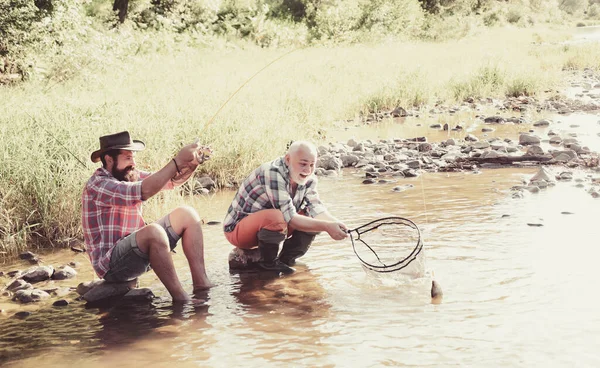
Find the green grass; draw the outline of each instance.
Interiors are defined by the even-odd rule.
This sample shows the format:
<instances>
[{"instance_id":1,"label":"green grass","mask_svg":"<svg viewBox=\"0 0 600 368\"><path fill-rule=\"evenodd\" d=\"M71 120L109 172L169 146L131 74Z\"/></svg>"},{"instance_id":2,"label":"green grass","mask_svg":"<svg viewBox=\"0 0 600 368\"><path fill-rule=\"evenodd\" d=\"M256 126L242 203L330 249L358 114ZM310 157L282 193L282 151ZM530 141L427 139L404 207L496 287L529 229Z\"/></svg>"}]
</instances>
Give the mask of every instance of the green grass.
<instances>
[{"instance_id":1,"label":"green grass","mask_svg":"<svg viewBox=\"0 0 600 368\"><path fill-rule=\"evenodd\" d=\"M486 31L460 40L437 43L417 42L396 42L303 48L286 56L257 76L232 99L208 127L207 122L235 90L268 63L291 49L262 48L246 43L227 43L214 39L210 47L197 39L184 36L178 41L168 34L154 34L119 31L73 56L64 55L63 70L49 70L45 78L35 79L18 86L0 88L0 211L0 256L11 256L23 249L38 246L62 246L71 238L81 238L80 217L81 188L97 166L91 163L88 155L98 147L98 136L128 129L135 138L145 141L148 148L137 156L138 166L144 169L157 169L168 162L180 146L197 138L214 149L213 159L201 167L198 173L210 173L222 185L242 178L259 164L283 153L289 140L308 139L320 143L323 133L343 119L353 118L361 111L383 111L397 107L424 106L438 101L459 102L470 96L495 96L534 95L541 90L555 86L564 68L598 68L598 50L590 46L564 46L546 41L564 37L564 33L550 30L536 31L510 28ZM157 218L165 208L182 201L181 192L165 193L150 200L146 208L147 218Z\"/></svg>"}]
</instances>

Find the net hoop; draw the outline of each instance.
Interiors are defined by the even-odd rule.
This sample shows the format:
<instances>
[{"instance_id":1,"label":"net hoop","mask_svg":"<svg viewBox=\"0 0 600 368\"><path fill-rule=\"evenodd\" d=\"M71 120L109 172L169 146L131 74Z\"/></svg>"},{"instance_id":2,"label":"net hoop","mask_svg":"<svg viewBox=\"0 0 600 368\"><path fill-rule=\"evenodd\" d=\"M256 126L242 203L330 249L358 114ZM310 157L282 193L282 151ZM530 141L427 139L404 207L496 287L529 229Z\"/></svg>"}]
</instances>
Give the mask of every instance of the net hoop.
<instances>
[{"instance_id":1,"label":"net hoop","mask_svg":"<svg viewBox=\"0 0 600 368\"><path fill-rule=\"evenodd\" d=\"M423 244L420 230L416 224L410 220L400 217L385 217L370 222L357 228L348 231L352 243L353 251L364 267L370 270L381 273L386 273L399 271L408 266L411 262L415 260L423 248ZM379 258L374 250L365 242L361 238L361 234L371 231L383 225L393 225L395 224L402 224L411 227L417 231L418 239L416 246L408 256L399 261L389 265L385 265ZM383 265L374 265L369 263L362 259L356 250L355 242L359 241L369 249L382 264ZM353 233L357 235L356 239L354 238Z\"/></svg>"}]
</instances>

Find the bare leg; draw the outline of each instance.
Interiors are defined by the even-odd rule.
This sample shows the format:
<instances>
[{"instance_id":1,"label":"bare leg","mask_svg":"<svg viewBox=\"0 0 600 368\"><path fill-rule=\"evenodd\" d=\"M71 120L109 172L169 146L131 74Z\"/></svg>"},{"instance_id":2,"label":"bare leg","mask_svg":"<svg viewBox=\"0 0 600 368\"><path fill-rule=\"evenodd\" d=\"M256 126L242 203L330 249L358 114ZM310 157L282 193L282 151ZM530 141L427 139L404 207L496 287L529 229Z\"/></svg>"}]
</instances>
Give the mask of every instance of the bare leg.
<instances>
[{"instance_id":1,"label":"bare leg","mask_svg":"<svg viewBox=\"0 0 600 368\"><path fill-rule=\"evenodd\" d=\"M182 235L182 247L190 267L193 283L194 292L200 290L208 289L213 286L207 276L205 267L203 241L203 237L200 218L196 211L192 208L187 206L183 206L177 208L170 213L169 218L174 231Z\"/></svg>"},{"instance_id":2,"label":"bare leg","mask_svg":"<svg viewBox=\"0 0 600 368\"><path fill-rule=\"evenodd\" d=\"M156 224L151 224L139 230L136 234L136 241L140 250L149 255L150 263L154 271L161 281L165 286L172 297L174 301L188 301L193 300L184 290L178 278L170 252L168 237L164 229L160 226Z\"/></svg>"}]
</instances>

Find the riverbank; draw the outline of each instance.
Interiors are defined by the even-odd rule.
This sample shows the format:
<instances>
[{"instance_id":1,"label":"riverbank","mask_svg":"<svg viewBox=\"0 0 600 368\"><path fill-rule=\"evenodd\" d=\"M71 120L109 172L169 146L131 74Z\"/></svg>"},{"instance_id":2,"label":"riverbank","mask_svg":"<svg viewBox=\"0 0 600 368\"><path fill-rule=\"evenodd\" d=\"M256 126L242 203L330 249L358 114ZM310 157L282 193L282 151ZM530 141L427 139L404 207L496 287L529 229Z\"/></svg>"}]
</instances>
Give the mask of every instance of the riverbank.
<instances>
[{"instance_id":1,"label":"riverbank","mask_svg":"<svg viewBox=\"0 0 600 368\"><path fill-rule=\"evenodd\" d=\"M441 127L467 107L470 115L479 107L463 106L492 98L491 109L511 95L527 97L506 100L524 109L534 105L532 99L541 103L529 112L533 115L559 103L561 98L543 99L544 91L558 91L564 84L564 68L597 70L598 49L587 44L566 46L567 30L507 28L487 31L461 40L441 43L397 43L308 48L296 50L257 76L228 103L210 126L205 125L228 97L257 71L286 51L244 46L224 45L217 49L199 49L185 46L132 57L123 62L118 73L85 69L65 82L46 86L33 82L0 90L1 135L7 139L0 156L0 187L2 191L0 257L13 257L21 251L38 247L64 247L81 237L78 193L94 168L87 158L97 147L98 136L127 128L135 138L145 141L149 148L137 157L142 169L155 169L166 163L179 146L200 135L203 143L211 145L215 153L211 161L200 168L198 174L211 176L218 189L231 187L258 164L284 152L289 140L308 139L323 145L336 140L333 131L364 123L360 119L382 120L388 112L402 107L409 115L405 119L432 117ZM195 189L187 185L183 190L164 194L147 202L146 215L150 221L175 205L189 200ZM403 133L399 138L414 138Z\"/></svg>"}]
</instances>

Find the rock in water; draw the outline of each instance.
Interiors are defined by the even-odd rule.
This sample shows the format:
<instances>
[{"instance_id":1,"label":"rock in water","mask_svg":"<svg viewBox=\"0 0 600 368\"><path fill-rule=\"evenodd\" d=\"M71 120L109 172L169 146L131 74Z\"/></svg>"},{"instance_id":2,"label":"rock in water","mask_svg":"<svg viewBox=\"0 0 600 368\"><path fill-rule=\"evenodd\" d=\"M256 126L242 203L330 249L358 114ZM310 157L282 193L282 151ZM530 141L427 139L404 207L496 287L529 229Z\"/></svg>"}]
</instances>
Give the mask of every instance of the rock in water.
<instances>
[{"instance_id":1,"label":"rock in water","mask_svg":"<svg viewBox=\"0 0 600 368\"><path fill-rule=\"evenodd\" d=\"M432 302L438 304L436 303L440 303L443 296L443 292L439 283L434 280L432 280L431 294Z\"/></svg>"}]
</instances>

